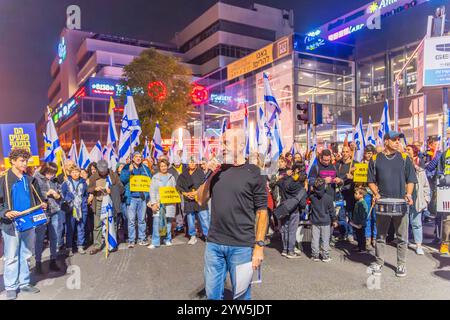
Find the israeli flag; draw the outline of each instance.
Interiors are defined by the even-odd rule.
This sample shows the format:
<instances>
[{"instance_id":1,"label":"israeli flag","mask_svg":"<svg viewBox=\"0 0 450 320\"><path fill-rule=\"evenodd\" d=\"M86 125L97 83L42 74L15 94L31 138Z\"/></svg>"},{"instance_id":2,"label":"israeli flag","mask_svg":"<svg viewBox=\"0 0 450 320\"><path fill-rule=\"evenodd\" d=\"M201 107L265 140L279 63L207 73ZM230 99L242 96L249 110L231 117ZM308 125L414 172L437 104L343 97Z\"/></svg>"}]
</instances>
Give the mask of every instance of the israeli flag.
<instances>
[{"instance_id":1,"label":"israeli flag","mask_svg":"<svg viewBox=\"0 0 450 320\"><path fill-rule=\"evenodd\" d=\"M373 128L372 121L371 117L369 117L369 121L365 138L365 141L367 145L371 145L376 146L376 140L374 134Z\"/></svg>"},{"instance_id":2,"label":"israeli flag","mask_svg":"<svg viewBox=\"0 0 450 320\"><path fill-rule=\"evenodd\" d=\"M78 166L82 169L87 169L87 168L91 162L89 153L83 140L81 140L80 148L80 152L78 158Z\"/></svg>"},{"instance_id":3,"label":"israeli flag","mask_svg":"<svg viewBox=\"0 0 450 320\"><path fill-rule=\"evenodd\" d=\"M126 162L127 158L129 158L133 149L139 145L139 138L142 131L141 128L133 97L129 88L128 87L126 102L122 119L121 129L121 133L119 141L119 156L120 162Z\"/></svg>"},{"instance_id":4,"label":"israeli flag","mask_svg":"<svg viewBox=\"0 0 450 320\"><path fill-rule=\"evenodd\" d=\"M266 111L269 118L268 123L271 128L272 128L277 117L281 112L281 109L272 91L272 89L270 85L269 78L267 73L263 73L264 89L264 98Z\"/></svg>"},{"instance_id":5,"label":"israeli flag","mask_svg":"<svg viewBox=\"0 0 450 320\"><path fill-rule=\"evenodd\" d=\"M224 134L227 129L228 123L228 122L227 118L224 118L222 122L221 131L221 137Z\"/></svg>"},{"instance_id":6,"label":"israeli flag","mask_svg":"<svg viewBox=\"0 0 450 320\"><path fill-rule=\"evenodd\" d=\"M78 153L76 144L75 140L73 140L72 145L69 151L68 155L68 159L74 161L76 163L78 163Z\"/></svg>"},{"instance_id":7,"label":"israeli flag","mask_svg":"<svg viewBox=\"0 0 450 320\"><path fill-rule=\"evenodd\" d=\"M113 211L113 203L111 197L108 195L104 195L102 202L101 211L102 229L105 240L107 242L108 250L109 251L116 249L118 247L116 230ZM107 185L110 189L112 184L109 175L107 178Z\"/></svg>"},{"instance_id":8,"label":"israeli flag","mask_svg":"<svg viewBox=\"0 0 450 320\"><path fill-rule=\"evenodd\" d=\"M112 97L110 97L109 116L108 132L107 141L107 145L111 145L115 143L118 139L118 137L115 124L115 115L114 113L115 105L114 101Z\"/></svg>"},{"instance_id":9,"label":"israeli flag","mask_svg":"<svg viewBox=\"0 0 450 320\"><path fill-rule=\"evenodd\" d=\"M173 164L174 163L174 159L175 149L176 145L178 145L174 139L172 140L172 144L170 148L169 149L168 155L170 164Z\"/></svg>"},{"instance_id":10,"label":"israeli flag","mask_svg":"<svg viewBox=\"0 0 450 320\"><path fill-rule=\"evenodd\" d=\"M103 159L103 149L101 144L100 141L97 141L96 145L94 147L91 151L90 156L90 160L93 162L99 163L97 162Z\"/></svg>"},{"instance_id":11,"label":"israeli flag","mask_svg":"<svg viewBox=\"0 0 450 320\"><path fill-rule=\"evenodd\" d=\"M273 133L271 136L272 140L271 141L271 157L273 161L278 161L279 158L283 151L283 146L279 129L278 118L275 122Z\"/></svg>"},{"instance_id":12,"label":"israeli flag","mask_svg":"<svg viewBox=\"0 0 450 320\"><path fill-rule=\"evenodd\" d=\"M104 146L102 152L102 159L107 160L107 155L108 147L106 146Z\"/></svg>"},{"instance_id":13,"label":"israeli flag","mask_svg":"<svg viewBox=\"0 0 450 320\"><path fill-rule=\"evenodd\" d=\"M112 145L107 147L106 155L105 159L108 163L108 167L113 170L115 171L117 166L118 160L118 159L114 146L113 147Z\"/></svg>"},{"instance_id":14,"label":"israeli flag","mask_svg":"<svg viewBox=\"0 0 450 320\"><path fill-rule=\"evenodd\" d=\"M152 141L152 144L154 148L153 154L153 158L156 160L158 160L158 158L164 154L162 145L162 141L160 129L159 122L157 122L156 125Z\"/></svg>"},{"instance_id":15,"label":"israeli flag","mask_svg":"<svg viewBox=\"0 0 450 320\"><path fill-rule=\"evenodd\" d=\"M355 155L354 159L360 163L363 159L364 153L364 149L366 145L363 131L362 118L363 117L360 117L353 136L353 140L356 145Z\"/></svg>"},{"instance_id":16,"label":"israeli flag","mask_svg":"<svg viewBox=\"0 0 450 320\"><path fill-rule=\"evenodd\" d=\"M318 145L314 144L311 149L312 155L311 159L310 159L308 167L306 172L308 177L309 177L312 167L316 165L317 161L317 156L316 152L317 146Z\"/></svg>"},{"instance_id":17,"label":"israeli flag","mask_svg":"<svg viewBox=\"0 0 450 320\"><path fill-rule=\"evenodd\" d=\"M258 153L261 154L265 155L268 147L267 134L268 133L267 129L268 127L266 123L265 113L263 108L262 106L258 106L257 113L257 125L255 126L256 130L256 137L258 149Z\"/></svg>"},{"instance_id":18,"label":"israeli flag","mask_svg":"<svg viewBox=\"0 0 450 320\"><path fill-rule=\"evenodd\" d=\"M150 151L148 141L148 137L145 137L145 142L144 147L142 153L143 159L148 159L150 156Z\"/></svg>"},{"instance_id":19,"label":"israeli flag","mask_svg":"<svg viewBox=\"0 0 450 320\"><path fill-rule=\"evenodd\" d=\"M246 103L245 107L244 122L244 128L245 132L246 144L244 152L244 157L247 158L249 157L250 153L250 148L249 133L248 114L248 108Z\"/></svg>"},{"instance_id":20,"label":"israeli flag","mask_svg":"<svg viewBox=\"0 0 450 320\"><path fill-rule=\"evenodd\" d=\"M59 138L52 118L50 109L48 107L48 119L46 128L46 132L44 134L44 141L45 147L44 162L56 162L58 152L62 153L62 147L61 149Z\"/></svg>"},{"instance_id":21,"label":"israeli flag","mask_svg":"<svg viewBox=\"0 0 450 320\"><path fill-rule=\"evenodd\" d=\"M390 123L389 115L389 111L388 100L386 99L384 106L383 111L380 122L380 126L378 130L377 139L378 146L383 144L384 135L390 131L390 127L389 123Z\"/></svg>"}]
</instances>

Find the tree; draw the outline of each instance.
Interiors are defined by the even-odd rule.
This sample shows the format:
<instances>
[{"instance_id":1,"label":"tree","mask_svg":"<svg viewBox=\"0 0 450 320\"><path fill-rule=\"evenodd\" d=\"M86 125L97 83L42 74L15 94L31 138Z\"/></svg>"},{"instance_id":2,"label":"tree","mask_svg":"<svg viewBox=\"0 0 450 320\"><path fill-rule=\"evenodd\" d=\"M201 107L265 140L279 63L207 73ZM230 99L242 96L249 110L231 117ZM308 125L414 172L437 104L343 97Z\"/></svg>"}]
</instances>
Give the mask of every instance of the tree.
<instances>
[{"instance_id":1,"label":"tree","mask_svg":"<svg viewBox=\"0 0 450 320\"><path fill-rule=\"evenodd\" d=\"M133 94L134 99L141 124L143 136L149 136L149 140L151 140L157 120L160 124L162 138L169 137L175 129L186 125L189 111L194 110L191 101L190 94L192 87L190 82L192 74L190 69L180 63L179 59L172 56L159 53L156 49L151 48L144 51L128 65L124 67L124 84L132 88L138 88L142 89L140 94Z\"/></svg>"}]
</instances>

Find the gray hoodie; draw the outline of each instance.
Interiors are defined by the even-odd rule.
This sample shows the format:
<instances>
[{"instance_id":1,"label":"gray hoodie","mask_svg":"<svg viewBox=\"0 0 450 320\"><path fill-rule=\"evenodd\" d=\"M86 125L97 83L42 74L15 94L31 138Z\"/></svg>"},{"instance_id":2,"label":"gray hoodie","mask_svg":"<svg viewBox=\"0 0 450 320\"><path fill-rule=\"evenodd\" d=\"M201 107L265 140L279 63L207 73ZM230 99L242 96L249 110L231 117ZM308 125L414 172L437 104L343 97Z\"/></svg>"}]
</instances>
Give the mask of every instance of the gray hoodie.
<instances>
[{"instance_id":1,"label":"gray hoodie","mask_svg":"<svg viewBox=\"0 0 450 320\"><path fill-rule=\"evenodd\" d=\"M56 179L49 180L38 171L36 171L34 176L39 186L43 199L41 200L47 201L48 205L48 211L51 215L61 210L61 198L57 200L51 196L47 196L47 192L52 189L61 194L61 186L57 183Z\"/></svg>"}]
</instances>

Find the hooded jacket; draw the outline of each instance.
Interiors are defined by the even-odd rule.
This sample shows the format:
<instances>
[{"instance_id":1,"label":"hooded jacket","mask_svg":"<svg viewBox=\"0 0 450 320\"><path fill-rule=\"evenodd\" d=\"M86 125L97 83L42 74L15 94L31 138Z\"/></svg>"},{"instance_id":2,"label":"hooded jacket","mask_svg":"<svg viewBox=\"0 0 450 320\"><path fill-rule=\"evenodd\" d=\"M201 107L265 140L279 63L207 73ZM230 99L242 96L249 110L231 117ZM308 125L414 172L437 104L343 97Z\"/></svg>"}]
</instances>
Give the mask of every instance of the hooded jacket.
<instances>
[{"instance_id":1,"label":"hooded jacket","mask_svg":"<svg viewBox=\"0 0 450 320\"><path fill-rule=\"evenodd\" d=\"M310 196L311 204L311 221L313 225L322 226L331 225L332 222L336 220L334 204L333 200L330 195L326 193L325 186L320 189L314 189Z\"/></svg>"}]
</instances>

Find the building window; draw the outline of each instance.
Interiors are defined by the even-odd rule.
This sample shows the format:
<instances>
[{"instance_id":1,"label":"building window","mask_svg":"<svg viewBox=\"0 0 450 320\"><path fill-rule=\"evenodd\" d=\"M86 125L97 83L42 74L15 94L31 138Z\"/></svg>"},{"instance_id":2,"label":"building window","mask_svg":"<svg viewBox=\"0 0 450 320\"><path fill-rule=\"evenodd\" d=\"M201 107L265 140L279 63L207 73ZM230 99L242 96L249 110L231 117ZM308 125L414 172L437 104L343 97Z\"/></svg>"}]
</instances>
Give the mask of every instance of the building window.
<instances>
[{"instance_id":1,"label":"building window","mask_svg":"<svg viewBox=\"0 0 450 320\"><path fill-rule=\"evenodd\" d=\"M255 50L253 50L248 48L244 48L220 44L204 52L204 53L188 62L190 64L202 65L220 55L233 58L241 58L249 54Z\"/></svg>"}]
</instances>

